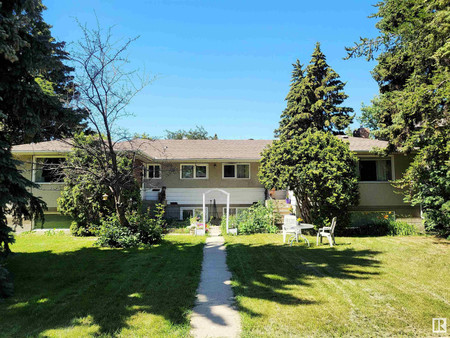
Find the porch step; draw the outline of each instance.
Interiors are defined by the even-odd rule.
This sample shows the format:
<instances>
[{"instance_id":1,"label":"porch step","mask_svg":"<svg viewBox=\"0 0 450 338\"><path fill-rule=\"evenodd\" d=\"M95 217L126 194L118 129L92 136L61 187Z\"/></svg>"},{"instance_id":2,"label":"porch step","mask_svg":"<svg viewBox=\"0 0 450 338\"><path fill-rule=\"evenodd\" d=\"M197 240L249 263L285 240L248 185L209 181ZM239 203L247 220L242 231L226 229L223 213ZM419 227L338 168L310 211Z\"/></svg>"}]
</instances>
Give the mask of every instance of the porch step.
<instances>
[{"instance_id":1,"label":"porch step","mask_svg":"<svg viewBox=\"0 0 450 338\"><path fill-rule=\"evenodd\" d=\"M275 211L279 213L281 217L281 222L285 215L289 215L290 213L291 204L287 204L285 200L283 199L272 199L271 201L274 203Z\"/></svg>"}]
</instances>

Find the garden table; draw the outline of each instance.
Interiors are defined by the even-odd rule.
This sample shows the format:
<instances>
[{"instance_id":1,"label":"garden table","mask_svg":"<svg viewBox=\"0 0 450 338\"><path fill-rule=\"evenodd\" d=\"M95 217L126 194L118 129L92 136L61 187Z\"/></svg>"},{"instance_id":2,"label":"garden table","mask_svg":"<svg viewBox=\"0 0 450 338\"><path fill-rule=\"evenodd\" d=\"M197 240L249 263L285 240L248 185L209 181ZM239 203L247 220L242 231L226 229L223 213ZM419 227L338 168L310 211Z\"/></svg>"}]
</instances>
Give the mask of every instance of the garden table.
<instances>
[{"instance_id":1,"label":"garden table","mask_svg":"<svg viewBox=\"0 0 450 338\"><path fill-rule=\"evenodd\" d=\"M303 223L301 223L296 226L295 227L295 234L291 237L290 244L292 246L294 239L297 239L297 243L299 234L305 241L305 244L306 242L309 248L310 244L307 238L302 234L302 230L311 229L313 229L315 226L311 224Z\"/></svg>"}]
</instances>

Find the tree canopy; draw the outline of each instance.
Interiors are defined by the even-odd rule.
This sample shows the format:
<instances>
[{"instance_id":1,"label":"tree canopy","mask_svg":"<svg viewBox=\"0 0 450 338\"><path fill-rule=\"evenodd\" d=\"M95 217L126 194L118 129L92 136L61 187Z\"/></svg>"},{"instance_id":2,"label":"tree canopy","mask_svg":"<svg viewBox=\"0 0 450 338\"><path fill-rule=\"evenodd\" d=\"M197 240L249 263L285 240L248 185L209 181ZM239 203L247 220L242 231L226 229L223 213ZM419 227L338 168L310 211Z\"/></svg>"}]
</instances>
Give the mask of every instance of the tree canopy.
<instances>
[{"instance_id":1,"label":"tree canopy","mask_svg":"<svg viewBox=\"0 0 450 338\"><path fill-rule=\"evenodd\" d=\"M213 135L215 136L209 136L209 134L206 129L202 126L197 126L194 128L192 128L188 130L184 130L180 129L181 130L173 131L165 130L166 134L166 139L177 139L179 140L184 139L199 140L218 139L217 133Z\"/></svg>"},{"instance_id":2,"label":"tree canopy","mask_svg":"<svg viewBox=\"0 0 450 338\"><path fill-rule=\"evenodd\" d=\"M371 110L367 109L365 119L376 125L375 136L389 141L388 152L399 151L417 153L416 158L398 185L406 194L406 200L416 205L422 204L427 228L437 230L444 235L450 235L450 185L448 184L450 175L450 132L448 102L450 95L450 8L447 1L437 0L386 0L377 3L378 12L372 16L380 19L376 25L381 35L373 39L363 38L355 46L347 48L348 57L366 56L368 60L376 58L377 64L373 71L373 77L379 83L380 95L373 103Z\"/></svg>"},{"instance_id":3,"label":"tree canopy","mask_svg":"<svg viewBox=\"0 0 450 338\"><path fill-rule=\"evenodd\" d=\"M351 107L340 106L348 96L343 92L345 84L339 79L339 75L327 64L325 55L321 51L319 42L317 43L310 62L305 71L298 60L293 66L292 78L289 92L286 98L287 104L286 108L282 113L279 127L275 132L275 136L291 138L295 135L301 134L309 128L313 128L324 131L341 131L351 123L353 118L350 114L353 110Z\"/></svg>"},{"instance_id":4,"label":"tree canopy","mask_svg":"<svg viewBox=\"0 0 450 338\"><path fill-rule=\"evenodd\" d=\"M98 166L93 170L89 166L78 165L77 170L79 175L93 175L99 183L105 185L111 194L116 214L122 227L129 227L129 223L125 215L128 193L135 185L134 169L137 164L134 152L130 143L130 170L121 170L121 155L116 143L130 138L119 124L120 119L131 115L126 111L130 101L151 81L145 74L128 68L129 59L126 54L130 46L138 37L131 38L124 40L114 40L111 27L105 29L98 25L92 29L79 24L83 37L74 44L70 59L75 64L77 88L79 92L76 103L78 107L87 113L87 118L96 134L97 143L93 144L86 142L79 142L76 146L97 160Z\"/></svg>"},{"instance_id":5,"label":"tree canopy","mask_svg":"<svg viewBox=\"0 0 450 338\"><path fill-rule=\"evenodd\" d=\"M110 191L109 187L111 178L108 174L108 169L111 165L111 159L103 157L102 144L97 135L87 135L81 133L74 136L72 140L73 148L62 165L64 176L64 188L58 201L58 210L62 213L70 216L74 220L71 226L72 234L81 236L94 234L95 230L100 226L102 219L114 213L115 207L113 199L109 198ZM122 202L126 210L137 210L140 206L140 195L139 186L133 175L134 166L133 158L125 154L117 156L119 175L122 179L121 183L125 185Z\"/></svg>"},{"instance_id":6,"label":"tree canopy","mask_svg":"<svg viewBox=\"0 0 450 338\"><path fill-rule=\"evenodd\" d=\"M346 211L349 206L357 205L359 199L357 175L355 169L357 158L349 149L348 145L329 132L316 131L311 128L300 135L296 135L288 140L284 138L274 141L272 145L263 151L259 173L260 182L267 188L288 189L293 191L300 209L301 218L307 222L319 225L325 225L335 216L339 216L339 220L345 220Z\"/></svg>"},{"instance_id":7,"label":"tree canopy","mask_svg":"<svg viewBox=\"0 0 450 338\"><path fill-rule=\"evenodd\" d=\"M55 41L51 34L49 25L43 21L42 12L45 8L40 0L11 0L0 3L0 109L5 115L2 120L3 132L7 133L10 144L17 144L42 141L71 135L78 130L87 127L83 122L85 115L83 111L72 108L71 102L77 93L73 83L72 69L65 64L69 55L64 50L65 43Z\"/></svg>"}]
</instances>

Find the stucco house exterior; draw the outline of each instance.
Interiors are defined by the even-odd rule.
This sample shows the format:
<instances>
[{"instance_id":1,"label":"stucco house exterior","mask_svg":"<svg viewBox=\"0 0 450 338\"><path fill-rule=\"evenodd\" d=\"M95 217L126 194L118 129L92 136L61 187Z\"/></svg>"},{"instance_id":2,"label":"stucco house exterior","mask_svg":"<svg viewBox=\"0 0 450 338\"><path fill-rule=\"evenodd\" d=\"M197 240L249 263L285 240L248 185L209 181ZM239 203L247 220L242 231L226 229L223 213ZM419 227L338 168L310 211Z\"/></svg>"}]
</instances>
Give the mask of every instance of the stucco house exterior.
<instances>
[{"instance_id":1,"label":"stucco house exterior","mask_svg":"<svg viewBox=\"0 0 450 338\"><path fill-rule=\"evenodd\" d=\"M139 152L143 168L140 180L142 186L141 191L144 202L150 204L163 199L167 205L166 214L167 218L182 219L201 212L203 201L203 193L213 188L217 188L230 192L230 214L236 213L239 209L248 207L256 202L272 198L283 200L287 193L283 191L270 195L259 182L257 173L262 150L273 140L157 140L135 139L129 142L123 142L118 146L123 150L131 150ZM418 219L420 215L420 208L403 203L403 196L395 192L390 181L400 177L409 165L411 158L401 154L394 154L387 157L379 157L370 152L374 147L381 148L386 147L387 143L383 141L357 137L337 136L349 143L350 150L355 152L359 159L359 173L360 205L354 211L394 211L398 216ZM54 181L54 176L42 169L41 163L55 163L62 160L71 149L70 143L55 140L46 142L13 146L12 152L14 156L23 162L21 169L25 176L41 186L32 192L37 196L41 196L48 206L47 214L54 218L62 217L57 210L57 199L63 186L62 182ZM226 206L226 195L213 190L206 196L207 216L221 217Z\"/></svg>"}]
</instances>

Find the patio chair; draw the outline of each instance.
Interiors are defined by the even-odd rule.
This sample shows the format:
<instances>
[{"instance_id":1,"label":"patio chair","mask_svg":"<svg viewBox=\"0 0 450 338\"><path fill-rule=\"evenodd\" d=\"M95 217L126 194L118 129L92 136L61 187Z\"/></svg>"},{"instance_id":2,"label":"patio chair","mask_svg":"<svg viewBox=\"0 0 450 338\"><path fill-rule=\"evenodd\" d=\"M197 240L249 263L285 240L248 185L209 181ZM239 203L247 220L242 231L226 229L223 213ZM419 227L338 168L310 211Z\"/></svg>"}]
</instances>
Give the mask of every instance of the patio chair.
<instances>
[{"instance_id":1,"label":"patio chair","mask_svg":"<svg viewBox=\"0 0 450 338\"><path fill-rule=\"evenodd\" d=\"M286 235L291 232L294 236L297 242L298 242L298 232L296 228L297 226L297 219L295 215L285 215L284 217L284 221L282 226L283 238L283 243L287 242L286 241Z\"/></svg>"},{"instance_id":2,"label":"patio chair","mask_svg":"<svg viewBox=\"0 0 450 338\"><path fill-rule=\"evenodd\" d=\"M331 247L335 244L334 232L336 224L337 219L335 216L332 220L331 226L329 227L327 227L319 228L317 235L317 245L319 245L319 237L320 239L320 243L322 243L322 237L327 237Z\"/></svg>"}]
</instances>

